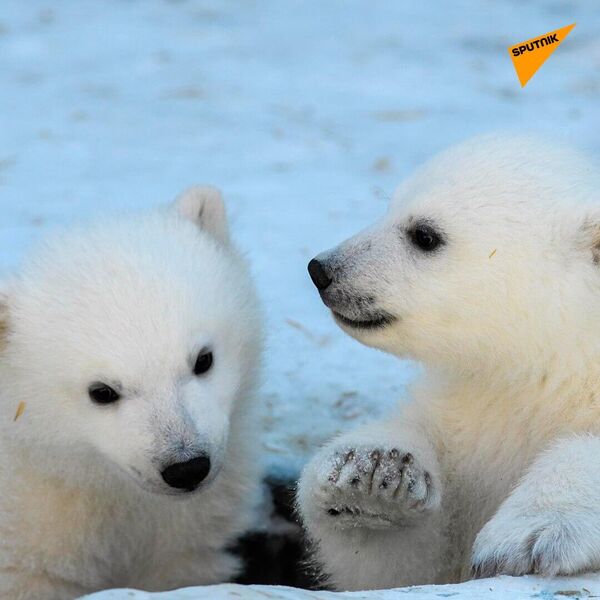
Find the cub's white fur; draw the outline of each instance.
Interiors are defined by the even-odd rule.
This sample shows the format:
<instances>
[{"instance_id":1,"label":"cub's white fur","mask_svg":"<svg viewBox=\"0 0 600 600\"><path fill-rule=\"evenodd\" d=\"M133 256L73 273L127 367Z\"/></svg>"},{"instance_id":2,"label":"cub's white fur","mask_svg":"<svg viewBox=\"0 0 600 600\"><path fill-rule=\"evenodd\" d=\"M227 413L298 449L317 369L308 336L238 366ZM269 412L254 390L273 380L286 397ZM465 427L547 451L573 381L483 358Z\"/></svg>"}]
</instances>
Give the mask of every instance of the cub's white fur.
<instances>
[{"instance_id":1,"label":"cub's white fur","mask_svg":"<svg viewBox=\"0 0 600 600\"><path fill-rule=\"evenodd\" d=\"M476 575L539 573L568 574L600 567L600 182L597 169L584 156L547 140L521 136L502 135L476 138L442 154L399 187L387 215L378 224L317 258L331 283L320 292L343 329L364 343L423 363L424 371L399 415L340 437L321 450L304 471L299 488L299 507L325 573L338 589L360 589L461 580ZM429 251L419 248L417 230L437 236Z\"/></svg>"},{"instance_id":2,"label":"cub's white fur","mask_svg":"<svg viewBox=\"0 0 600 600\"><path fill-rule=\"evenodd\" d=\"M5 287L0 302L0 598L8 600L64 600L103 588L128 586L156 590L228 580L238 571L239 563L226 549L251 523L260 492L253 404L261 342L258 306L246 264L229 241L224 207L219 193L211 188L194 188L183 194L171 209L137 217L109 220L56 236L36 252L19 275ZM211 470L195 493L169 487L160 474L166 466L191 459L200 453L210 456ZM91 382L105 382L122 395L116 403L97 405L87 395ZM214 365L205 375L192 374L198 352L205 347L213 351ZM14 419L21 402L22 414Z\"/></svg>"}]
</instances>

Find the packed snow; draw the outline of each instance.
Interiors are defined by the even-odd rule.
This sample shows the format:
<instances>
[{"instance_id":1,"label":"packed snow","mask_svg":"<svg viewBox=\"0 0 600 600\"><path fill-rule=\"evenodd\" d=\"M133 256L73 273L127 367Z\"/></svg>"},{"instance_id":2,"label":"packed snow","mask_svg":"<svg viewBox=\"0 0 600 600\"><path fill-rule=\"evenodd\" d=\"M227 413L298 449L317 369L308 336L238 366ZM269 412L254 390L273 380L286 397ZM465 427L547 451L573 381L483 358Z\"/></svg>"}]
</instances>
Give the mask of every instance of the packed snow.
<instances>
[{"instance_id":1,"label":"packed snow","mask_svg":"<svg viewBox=\"0 0 600 600\"><path fill-rule=\"evenodd\" d=\"M600 580L598 576L563 578L548 580L539 577L529 576L517 578L504 576L499 578L479 580L456 585L418 586L393 590L345 593L319 592L300 590L288 587L223 585L198 588L187 588L175 592L151 593L128 590L114 590L86 596L86 600L288 600L422 600L452 598L460 600L581 600L600 597Z\"/></svg>"}]
</instances>

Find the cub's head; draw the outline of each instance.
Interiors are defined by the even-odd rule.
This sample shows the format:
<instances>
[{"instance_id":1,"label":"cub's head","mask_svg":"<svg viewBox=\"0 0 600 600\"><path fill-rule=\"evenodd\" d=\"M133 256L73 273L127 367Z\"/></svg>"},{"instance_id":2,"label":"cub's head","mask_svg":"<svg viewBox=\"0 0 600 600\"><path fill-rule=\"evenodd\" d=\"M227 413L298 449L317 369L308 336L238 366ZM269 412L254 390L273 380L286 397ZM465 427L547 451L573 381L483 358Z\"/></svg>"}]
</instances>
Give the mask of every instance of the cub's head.
<instances>
[{"instance_id":1,"label":"cub's head","mask_svg":"<svg viewBox=\"0 0 600 600\"><path fill-rule=\"evenodd\" d=\"M396 354L439 365L470 368L482 365L530 364L542 356L582 346L585 338L597 345L600 321L600 188L598 174L583 156L547 141L523 136L486 136L469 141L437 157L398 188L387 215L373 226L310 261L309 273L322 298L341 328L362 342Z\"/></svg>"},{"instance_id":2,"label":"cub's head","mask_svg":"<svg viewBox=\"0 0 600 600\"><path fill-rule=\"evenodd\" d=\"M240 408L252 390L259 359L261 334L255 294L246 266L229 242L225 210L219 193L211 188L193 188L182 195L168 212L101 223L56 237L41 248L0 298L0 349L3 389L0 393L5 412L22 401L24 409L18 419L6 427L20 440L23 448L39 449L67 473L76 465L100 459L110 472L117 469L151 492L180 495L204 487L218 474L227 452L231 423L240 421L249 408Z\"/></svg>"}]
</instances>

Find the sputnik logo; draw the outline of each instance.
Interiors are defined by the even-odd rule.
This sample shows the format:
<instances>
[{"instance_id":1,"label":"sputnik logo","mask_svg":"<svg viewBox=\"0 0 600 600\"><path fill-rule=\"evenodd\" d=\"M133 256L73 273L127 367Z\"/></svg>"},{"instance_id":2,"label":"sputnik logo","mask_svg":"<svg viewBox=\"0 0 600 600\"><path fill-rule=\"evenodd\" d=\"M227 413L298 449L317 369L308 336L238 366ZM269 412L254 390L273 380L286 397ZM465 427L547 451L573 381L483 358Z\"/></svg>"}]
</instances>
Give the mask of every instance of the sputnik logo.
<instances>
[{"instance_id":1,"label":"sputnik logo","mask_svg":"<svg viewBox=\"0 0 600 600\"><path fill-rule=\"evenodd\" d=\"M575 23L509 47L508 51L522 87L524 87L542 65L549 57L554 52L575 26Z\"/></svg>"}]
</instances>

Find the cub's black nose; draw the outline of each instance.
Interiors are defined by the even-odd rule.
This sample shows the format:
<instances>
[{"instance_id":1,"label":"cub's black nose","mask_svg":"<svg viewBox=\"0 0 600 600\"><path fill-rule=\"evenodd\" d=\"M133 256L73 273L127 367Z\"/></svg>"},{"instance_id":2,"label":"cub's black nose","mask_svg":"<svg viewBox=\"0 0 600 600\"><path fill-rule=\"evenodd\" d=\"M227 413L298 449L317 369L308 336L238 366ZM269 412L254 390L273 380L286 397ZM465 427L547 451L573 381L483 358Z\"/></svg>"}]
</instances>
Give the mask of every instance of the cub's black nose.
<instances>
[{"instance_id":1,"label":"cub's black nose","mask_svg":"<svg viewBox=\"0 0 600 600\"><path fill-rule=\"evenodd\" d=\"M162 477L167 484L174 488L192 491L206 478L210 471L211 465L209 456L201 455L185 462L175 463L165 468L161 473Z\"/></svg>"},{"instance_id":2,"label":"cub's black nose","mask_svg":"<svg viewBox=\"0 0 600 600\"><path fill-rule=\"evenodd\" d=\"M332 278L328 274L323 266L317 259L313 258L308 264L308 271L311 278L314 284L320 292L324 290L332 283Z\"/></svg>"}]
</instances>

